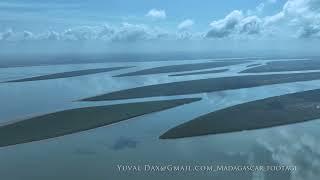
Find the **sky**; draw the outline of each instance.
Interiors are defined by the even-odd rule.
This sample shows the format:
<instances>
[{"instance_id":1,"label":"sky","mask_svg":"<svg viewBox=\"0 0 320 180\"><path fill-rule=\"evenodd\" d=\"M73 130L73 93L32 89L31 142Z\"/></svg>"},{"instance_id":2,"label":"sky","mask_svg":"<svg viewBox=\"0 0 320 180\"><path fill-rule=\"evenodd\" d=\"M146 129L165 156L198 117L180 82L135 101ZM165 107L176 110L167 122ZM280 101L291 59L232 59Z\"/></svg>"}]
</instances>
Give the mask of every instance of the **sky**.
<instances>
[{"instance_id":1,"label":"sky","mask_svg":"<svg viewBox=\"0 0 320 180\"><path fill-rule=\"evenodd\" d=\"M50 1L28 0L11 0L0 2L1 22L1 29L13 28L19 30L45 31L48 28L58 30L65 28L69 28L73 26L90 25L98 25L106 23L111 24L117 24L125 22L137 24L146 24L154 26L158 25L173 30L177 27L177 24L187 19L191 19L197 22L198 28L206 28L211 21L222 18L230 12L236 9L253 10L261 3L268 4L273 4L264 9L268 12L273 13L284 3L266 3L271 1L263 2L263 0L231 0L226 3L215 1L205 0L201 2L194 0L185 1L181 0L169 1L171 0L138 0L134 1L124 0L102 0L80 1L71 0L67 1L57 0ZM147 17L147 15L150 10L156 12L165 12L163 17L156 13ZM156 21L156 19L161 20L163 21Z\"/></svg>"},{"instance_id":2,"label":"sky","mask_svg":"<svg viewBox=\"0 0 320 180\"><path fill-rule=\"evenodd\" d=\"M53 0L49 1L41 0L2 0L0 4L0 46L5 51L17 51L26 45L25 49L38 49L39 51L51 49L56 49L68 47L80 51L83 47L95 49L108 45L109 49L105 51L111 51L111 46L118 47L134 43L137 49L169 49L183 49L183 47L211 50L215 50L221 48L226 49L230 47L241 48L248 51L253 48L260 47L265 49L280 48L294 49L316 50L320 36L320 0L227 0L229 2L213 0L174 0L89 0ZM150 42L155 48L149 47Z\"/></svg>"}]
</instances>

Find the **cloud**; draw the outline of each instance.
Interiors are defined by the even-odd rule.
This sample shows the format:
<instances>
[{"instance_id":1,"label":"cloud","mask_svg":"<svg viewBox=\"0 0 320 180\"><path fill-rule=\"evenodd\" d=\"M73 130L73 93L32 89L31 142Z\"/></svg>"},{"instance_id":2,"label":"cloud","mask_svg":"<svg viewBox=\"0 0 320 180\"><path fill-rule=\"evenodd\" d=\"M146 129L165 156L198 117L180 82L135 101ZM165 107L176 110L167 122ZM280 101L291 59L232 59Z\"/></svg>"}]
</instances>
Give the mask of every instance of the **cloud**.
<instances>
[{"instance_id":1,"label":"cloud","mask_svg":"<svg viewBox=\"0 0 320 180\"><path fill-rule=\"evenodd\" d=\"M33 33L29 31L17 32L16 32L11 29L8 30L2 33L0 33L0 41L18 41L33 40L34 38L34 37Z\"/></svg>"},{"instance_id":2,"label":"cloud","mask_svg":"<svg viewBox=\"0 0 320 180\"><path fill-rule=\"evenodd\" d=\"M77 27L70 29L65 30L62 34L62 36L64 39L65 40L80 40L80 41L96 39L97 31L98 31L96 27L86 26L80 26L82 27Z\"/></svg>"},{"instance_id":3,"label":"cloud","mask_svg":"<svg viewBox=\"0 0 320 180\"><path fill-rule=\"evenodd\" d=\"M23 39L26 40L30 40L34 38L34 37L33 33L28 31L24 31L23 34Z\"/></svg>"},{"instance_id":4,"label":"cloud","mask_svg":"<svg viewBox=\"0 0 320 180\"><path fill-rule=\"evenodd\" d=\"M11 40L11 39L14 35L13 31L11 30L13 29L10 29L5 32L1 33L1 38L0 39L6 41Z\"/></svg>"},{"instance_id":5,"label":"cloud","mask_svg":"<svg viewBox=\"0 0 320 180\"><path fill-rule=\"evenodd\" d=\"M56 31L50 30L46 32L37 34L26 30L19 32L11 30L0 32L0 40L2 43L8 41L90 41L127 42L132 42L156 40L194 40L211 38L216 39L225 38L232 39L267 39L271 37L280 39L297 38L320 38L320 0L289 0L285 3L280 11L272 15L264 16L259 12L264 11L264 7L269 4L277 2L275 1L266 0L261 3L252 11L233 10L223 18L215 20L210 23L210 29L203 32L186 32L194 26L194 21L191 19L186 19L177 25L178 32L175 32L150 25L142 24L123 23L119 25L115 24L111 25L83 26L73 27L60 31ZM152 9L145 15L154 19L166 19L166 14L165 10L157 9Z\"/></svg>"},{"instance_id":6,"label":"cloud","mask_svg":"<svg viewBox=\"0 0 320 180\"><path fill-rule=\"evenodd\" d=\"M299 38L320 38L320 0L288 0L279 12L271 16L259 17L253 14L261 14L264 8L266 3L275 3L278 1L267 1L258 5L254 11L248 11L247 15L244 15L243 11L235 10L228 14L225 18L214 21L210 24L211 28L206 35L207 38L243 37L259 34L268 36L270 35L285 38L291 38L295 36Z\"/></svg>"},{"instance_id":7,"label":"cloud","mask_svg":"<svg viewBox=\"0 0 320 180\"><path fill-rule=\"evenodd\" d=\"M117 139L111 148L113 150L117 151L122 150L127 148L131 148L132 149L136 148L139 143L138 141L131 138L123 137L119 137L121 138Z\"/></svg>"},{"instance_id":8,"label":"cloud","mask_svg":"<svg viewBox=\"0 0 320 180\"><path fill-rule=\"evenodd\" d=\"M116 29L106 24L107 25L104 25L102 26L100 31L99 31L97 36L101 38L103 40L110 40L111 37L116 33Z\"/></svg>"},{"instance_id":9,"label":"cloud","mask_svg":"<svg viewBox=\"0 0 320 180\"><path fill-rule=\"evenodd\" d=\"M229 14L223 19L215 21L214 21L209 25L213 28L207 33L206 37L211 38L211 37L220 38L228 36L235 31L237 25L240 23L241 19L243 19L243 15L242 11L234 10L236 11L233 11Z\"/></svg>"},{"instance_id":10,"label":"cloud","mask_svg":"<svg viewBox=\"0 0 320 180\"><path fill-rule=\"evenodd\" d=\"M251 34L259 34L261 32L262 20L256 16L250 16L241 20L239 27L240 33Z\"/></svg>"},{"instance_id":11,"label":"cloud","mask_svg":"<svg viewBox=\"0 0 320 180\"><path fill-rule=\"evenodd\" d=\"M150 40L154 38L153 36L155 35L147 26L143 25L137 25L126 23L124 23L122 27L117 31L111 39L113 41L119 41L132 42L144 40Z\"/></svg>"},{"instance_id":12,"label":"cloud","mask_svg":"<svg viewBox=\"0 0 320 180\"><path fill-rule=\"evenodd\" d=\"M194 24L194 21L190 19L187 19L183 21L179 24L178 25L178 29L181 30L187 30L191 28Z\"/></svg>"},{"instance_id":13,"label":"cloud","mask_svg":"<svg viewBox=\"0 0 320 180\"><path fill-rule=\"evenodd\" d=\"M152 9L145 15L148 17L150 17L156 19L166 19L166 14L165 10L159 9Z\"/></svg>"},{"instance_id":14,"label":"cloud","mask_svg":"<svg viewBox=\"0 0 320 180\"><path fill-rule=\"evenodd\" d=\"M264 19L264 24L267 25L271 25L276 23L284 19L285 18L285 14L282 12L280 12L276 14L271 16L266 16Z\"/></svg>"},{"instance_id":15,"label":"cloud","mask_svg":"<svg viewBox=\"0 0 320 180\"><path fill-rule=\"evenodd\" d=\"M224 18L216 21L214 21L210 24L211 28L211 29L206 35L207 38L222 38L227 37L231 35L247 34L248 35L259 34L261 30L262 22L262 20L256 16L245 16L242 11L236 10L234 10Z\"/></svg>"},{"instance_id":16,"label":"cloud","mask_svg":"<svg viewBox=\"0 0 320 180\"><path fill-rule=\"evenodd\" d=\"M288 24L291 28L296 29L297 29L297 37L302 38L319 38L320 36L320 0L288 0L283 7L282 11L273 16L269 17L269 22L278 23L282 20L282 23Z\"/></svg>"},{"instance_id":17,"label":"cloud","mask_svg":"<svg viewBox=\"0 0 320 180\"><path fill-rule=\"evenodd\" d=\"M320 38L320 24L317 25L313 24L309 24L311 25L306 25L301 28L300 27L300 31L298 31L298 36L302 38L308 38L313 37Z\"/></svg>"},{"instance_id":18,"label":"cloud","mask_svg":"<svg viewBox=\"0 0 320 180\"><path fill-rule=\"evenodd\" d=\"M308 133L304 129L301 131L289 128L284 128L279 131L272 131L272 135L268 133L268 135L264 137L259 139L259 143L269 151L272 153L272 158L281 165L285 165L296 166L297 170L292 172L291 180L299 180L303 179L306 180L310 180L317 179L320 175L320 169L319 171L320 163L320 146L317 142L317 137L314 136ZM276 137L277 140L269 137Z\"/></svg>"},{"instance_id":19,"label":"cloud","mask_svg":"<svg viewBox=\"0 0 320 180\"><path fill-rule=\"evenodd\" d=\"M58 32L52 31L48 31L50 32L44 33L39 35L38 38L40 40L48 40L55 41L60 40L60 34Z\"/></svg>"},{"instance_id":20,"label":"cloud","mask_svg":"<svg viewBox=\"0 0 320 180\"><path fill-rule=\"evenodd\" d=\"M192 37L194 37L192 33L186 31L182 31L184 32L177 33L177 39L180 40L189 40L194 38Z\"/></svg>"},{"instance_id":21,"label":"cloud","mask_svg":"<svg viewBox=\"0 0 320 180\"><path fill-rule=\"evenodd\" d=\"M119 26L111 26L107 25L97 26L80 26L67 29L60 32L53 31L49 31L44 33L37 34L27 31L20 32L16 32L11 29L7 31L0 34L0 41L19 41L23 40L44 41L59 41L57 40L66 41L97 41L120 42L132 42L143 41L167 39L169 38L173 39L177 39L174 33L169 33L157 28L150 27L146 25L142 24L137 24L123 23Z\"/></svg>"}]
</instances>

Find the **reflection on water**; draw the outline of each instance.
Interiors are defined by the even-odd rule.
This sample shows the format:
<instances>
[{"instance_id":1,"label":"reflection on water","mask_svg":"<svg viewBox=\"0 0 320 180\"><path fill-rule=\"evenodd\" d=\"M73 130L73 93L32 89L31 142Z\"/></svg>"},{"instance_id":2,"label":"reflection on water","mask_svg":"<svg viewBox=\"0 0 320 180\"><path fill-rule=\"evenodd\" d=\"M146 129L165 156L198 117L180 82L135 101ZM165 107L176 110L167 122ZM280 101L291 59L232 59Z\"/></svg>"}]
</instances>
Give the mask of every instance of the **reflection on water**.
<instances>
[{"instance_id":1,"label":"reflection on water","mask_svg":"<svg viewBox=\"0 0 320 180\"><path fill-rule=\"evenodd\" d=\"M204 114L220 109L241 103L273 96L313 89L320 88L320 80L273 85L244 89L223 91L196 95L188 95L168 97L148 98L141 99L145 101L192 97L202 97L204 100L164 111L146 115L112 125L52 139L7 147L0 148L0 170L1 178L12 180L30 179L37 180L75 179L80 180L93 179L97 180L114 179L164 179L187 179L194 180L195 178L208 179L231 179L255 180L260 179L277 179L281 180L292 179L314 179L320 175L319 168L319 149L318 145L320 122L316 121L274 128L183 139L173 140L159 140L158 136L171 128ZM208 74L186 77L170 77L166 74L137 77L126 77L118 78L113 76L133 71L124 69L116 72L109 72L86 76L35 82L5 83L0 84L0 119L2 123L31 116L65 109L97 105L105 105L128 102L137 102L138 100L127 100L96 102L76 102L76 100L96 95L140 86L202 78L232 76L245 69L248 63L229 67L229 71L216 74ZM277 173L272 172L260 173L253 173L249 172L241 173L220 172L182 173L165 174L161 173L119 173L116 168L116 164L178 164L182 165L195 164L221 164L244 165L248 164L279 165L296 165L298 171ZM172 62L132 63L123 63L72 65L64 65L45 67L28 67L0 69L1 81L38 75L88 68L126 66L137 66L134 70L142 70L142 66L150 68L163 64L177 64L182 63L177 61Z\"/></svg>"}]
</instances>

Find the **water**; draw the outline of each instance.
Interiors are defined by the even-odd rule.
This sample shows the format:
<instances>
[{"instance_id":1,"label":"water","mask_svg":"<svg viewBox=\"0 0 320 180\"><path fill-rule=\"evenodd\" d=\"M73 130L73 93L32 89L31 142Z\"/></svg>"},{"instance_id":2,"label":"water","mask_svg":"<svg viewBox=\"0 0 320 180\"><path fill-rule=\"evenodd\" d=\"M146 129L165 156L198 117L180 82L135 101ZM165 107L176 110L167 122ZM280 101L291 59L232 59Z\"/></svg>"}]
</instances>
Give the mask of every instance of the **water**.
<instances>
[{"instance_id":1,"label":"water","mask_svg":"<svg viewBox=\"0 0 320 180\"><path fill-rule=\"evenodd\" d=\"M92 68L124 66L137 66L132 69L125 69L109 72L63 79L15 83L0 83L0 123L5 123L48 112L91 105L101 105L177 98L184 97L203 97L201 101L146 115L112 125L94 129L61 137L35 142L13 146L0 148L0 169L1 179L10 180L32 179L37 180L75 179L79 180L92 179L98 180L115 179L151 179L181 179L193 179L197 177L204 179L211 179L213 175L220 179L231 179L235 177L239 179L299 179L305 175L317 177L320 166L320 149L318 144L320 121L315 121L266 129L173 140L161 140L157 138L167 130L201 115L236 104L278 95L320 88L320 80L264 86L260 87L219 92L167 97L148 98L99 102L77 102L77 100L100 94L139 86L186 80L240 75L237 73L245 69L247 65L255 63L267 63L268 59L228 67L230 71L214 74L175 77L162 74L118 78L112 76L143 69L164 65L211 61L207 59L189 61L143 62L115 62L94 64L58 65L8 68L0 69L0 81L5 81L52 73ZM116 169L118 164L131 165L159 164L198 165L210 164L215 165L227 164L236 165L252 164L263 165L294 165L298 168L291 175L287 172L244 173L230 172L200 172L186 173L176 172L172 173L150 172L120 172Z\"/></svg>"}]
</instances>

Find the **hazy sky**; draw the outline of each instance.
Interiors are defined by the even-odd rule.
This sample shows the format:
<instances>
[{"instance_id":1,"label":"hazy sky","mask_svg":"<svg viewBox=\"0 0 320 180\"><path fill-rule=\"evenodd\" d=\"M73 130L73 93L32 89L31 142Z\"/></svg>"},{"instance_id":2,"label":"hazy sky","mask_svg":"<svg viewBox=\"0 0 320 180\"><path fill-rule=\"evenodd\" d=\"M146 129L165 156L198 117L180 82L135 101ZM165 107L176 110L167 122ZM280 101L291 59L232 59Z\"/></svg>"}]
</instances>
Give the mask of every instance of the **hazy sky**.
<instances>
[{"instance_id":1,"label":"hazy sky","mask_svg":"<svg viewBox=\"0 0 320 180\"><path fill-rule=\"evenodd\" d=\"M90 47L97 41L120 44L157 42L161 44L168 41L172 44L182 41L184 46L196 42L209 41L210 43L221 44L221 42L238 43L242 42L249 43L254 48L256 42L271 47L276 41L280 44L309 43L309 47L317 45L320 34L320 0L230 0L226 1L208 0L134 0L71 0L67 1L63 0L2 0L0 4L0 46L10 43L32 42L30 46L44 45L44 42L50 42L59 46L59 43L82 42L90 42Z\"/></svg>"}]
</instances>

